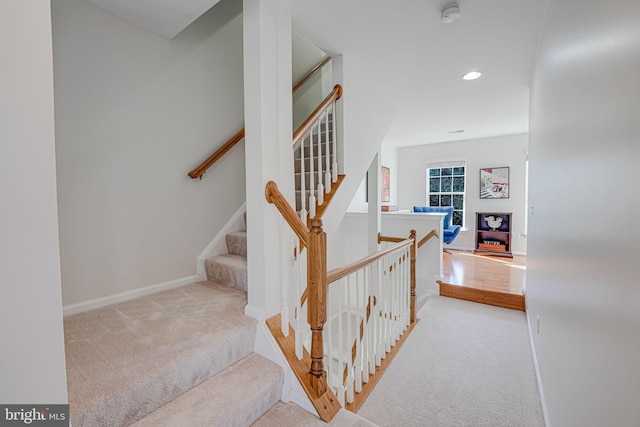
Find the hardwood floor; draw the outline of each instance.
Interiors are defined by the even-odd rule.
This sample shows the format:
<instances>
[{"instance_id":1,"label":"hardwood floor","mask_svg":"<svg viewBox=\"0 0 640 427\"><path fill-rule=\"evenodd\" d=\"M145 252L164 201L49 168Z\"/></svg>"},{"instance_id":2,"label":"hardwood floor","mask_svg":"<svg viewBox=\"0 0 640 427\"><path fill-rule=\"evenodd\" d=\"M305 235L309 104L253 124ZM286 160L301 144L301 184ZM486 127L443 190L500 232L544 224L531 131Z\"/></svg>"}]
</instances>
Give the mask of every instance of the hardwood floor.
<instances>
[{"instance_id":1,"label":"hardwood floor","mask_svg":"<svg viewBox=\"0 0 640 427\"><path fill-rule=\"evenodd\" d=\"M517 255L512 258L478 255L465 251L450 250L451 254L443 254L443 278L440 291L441 295L510 308L521 310L525 309L523 292L525 283L526 257Z\"/></svg>"}]
</instances>

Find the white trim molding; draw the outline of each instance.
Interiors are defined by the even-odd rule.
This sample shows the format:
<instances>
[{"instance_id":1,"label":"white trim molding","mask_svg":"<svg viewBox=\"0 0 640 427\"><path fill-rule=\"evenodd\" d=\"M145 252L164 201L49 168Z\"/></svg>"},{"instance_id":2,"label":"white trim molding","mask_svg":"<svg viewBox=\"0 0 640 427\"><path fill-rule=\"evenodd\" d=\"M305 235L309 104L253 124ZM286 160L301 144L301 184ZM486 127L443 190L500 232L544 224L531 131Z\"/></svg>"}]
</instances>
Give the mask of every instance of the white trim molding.
<instances>
[{"instance_id":1,"label":"white trim molding","mask_svg":"<svg viewBox=\"0 0 640 427\"><path fill-rule=\"evenodd\" d=\"M529 332L530 341L535 373L538 386L539 395L541 402L542 409L545 425L547 427L551 427L549 420L548 411L544 395L543 386L541 380L541 376L539 371L539 367L535 347L529 314L528 305L526 309L527 324ZM526 305L526 298L525 303Z\"/></svg>"}]
</instances>

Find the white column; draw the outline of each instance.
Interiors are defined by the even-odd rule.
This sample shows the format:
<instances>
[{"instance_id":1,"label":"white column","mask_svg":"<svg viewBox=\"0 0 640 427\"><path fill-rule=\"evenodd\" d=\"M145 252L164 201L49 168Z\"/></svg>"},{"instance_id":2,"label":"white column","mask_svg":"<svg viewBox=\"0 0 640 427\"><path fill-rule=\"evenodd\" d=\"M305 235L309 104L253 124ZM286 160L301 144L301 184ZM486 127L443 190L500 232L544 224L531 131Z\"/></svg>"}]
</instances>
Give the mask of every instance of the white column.
<instances>
[{"instance_id":1,"label":"white column","mask_svg":"<svg viewBox=\"0 0 640 427\"><path fill-rule=\"evenodd\" d=\"M378 152L375 156L369 168L368 173L367 192L368 190L368 249L369 253L377 252L379 246L377 242L377 236L381 229L381 217L380 198L381 194L380 177L380 170L381 166L380 159L380 155Z\"/></svg>"},{"instance_id":2,"label":"white column","mask_svg":"<svg viewBox=\"0 0 640 427\"><path fill-rule=\"evenodd\" d=\"M244 81L246 177L248 253L248 302L246 313L261 320L276 313L279 307L280 252L277 248L279 214L274 206L267 203L264 194L265 184L274 179L293 207L294 199L292 139L291 52L291 21L290 0L243 0Z\"/></svg>"},{"instance_id":3,"label":"white column","mask_svg":"<svg viewBox=\"0 0 640 427\"><path fill-rule=\"evenodd\" d=\"M0 99L0 238L0 282L2 289L0 300L0 401L4 404L62 404L67 403L58 231L54 124L51 16L49 0L36 0L27 2L17 1L0 2L0 56L1 60Z\"/></svg>"}]
</instances>

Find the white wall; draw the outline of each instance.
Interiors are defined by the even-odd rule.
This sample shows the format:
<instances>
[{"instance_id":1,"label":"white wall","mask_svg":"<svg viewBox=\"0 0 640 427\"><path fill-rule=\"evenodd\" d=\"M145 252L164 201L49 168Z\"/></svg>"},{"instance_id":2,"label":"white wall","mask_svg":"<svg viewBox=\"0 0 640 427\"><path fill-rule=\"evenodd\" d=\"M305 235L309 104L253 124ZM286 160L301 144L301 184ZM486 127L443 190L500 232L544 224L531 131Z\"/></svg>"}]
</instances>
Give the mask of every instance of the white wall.
<instances>
[{"instance_id":1,"label":"white wall","mask_svg":"<svg viewBox=\"0 0 640 427\"><path fill-rule=\"evenodd\" d=\"M26 2L18 1L0 2L0 55L2 59L0 85L0 192L0 283L2 290L0 301L0 400L3 404L65 404L67 400L61 301L56 191L51 29L50 4L48 0Z\"/></svg>"},{"instance_id":2,"label":"white wall","mask_svg":"<svg viewBox=\"0 0 640 427\"><path fill-rule=\"evenodd\" d=\"M397 206L398 194L398 178L397 155L397 147L383 143L380 150L381 165L390 169L390 201L380 203L383 205ZM357 189L347 211L354 212L362 212L367 210L368 204L366 190L366 180L369 178L365 176Z\"/></svg>"},{"instance_id":3,"label":"white wall","mask_svg":"<svg viewBox=\"0 0 640 427\"><path fill-rule=\"evenodd\" d=\"M446 160L466 160L465 227L451 245L452 248L474 249L475 245L475 212L512 212L512 250L517 253L526 253L526 236L524 236L525 202L525 167L528 138L527 134L505 136L405 147L399 147L397 156L398 182L397 191L398 195L397 204L402 208L411 208L415 205L425 205L427 201L426 167L428 163ZM506 199L479 199L479 168L498 167L510 166L510 197Z\"/></svg>"},{"instance_id":4,"label":"white wall","mask_svg":"<svg viewBox=\"0 0 640 427\"><path fill-rule=\"evenodd\" d=\"M58 173L61 259L64 304L70 304L195 275L196 257L245 200L244 145L237 146L219 163L208 171L201 181L188 178L186 174L243 127L242 28L242 1L223 0L175 38L168 40L127 23L79 0L57 0L52 2L54 53L56 148Z\"/></svg>"},{"instance_id":5,"label":"white wall","mask_svg":"<svg viewBox=\"0 0 640 427\"><path fill-rule=\"evenodd\" d=\"M293 130L297 129L300 125L329 93L332 89L331 80L331 64L327 64L301 87L296 92L293 96ZM326 58L328 55L315 45L302 34L294 29L292 32L292 76L293 84L297 83L304 76L312 69Z\"/></svg>"},{"instance_id":6,"label":"white wall","mask_svg":"<svg viewBox=\"0 0 640 427\"><path fill-rule=\"evenodd\" d=\"M640 426L640 309L640 287L638 261L640 254L640 233L635 225L640 209L640 195L638 189L640 86L637 82L640 69L640 3L635 1L551 0L543 30L531 96L530 137L530 207L527 282L528 312L550 427ZM539 335L536 325L539 316Z\"/></svg>"},{"instance_id":7,"label":"white wall","mask_svg":"<svg viewBox=\"0 0 640 427\"><path fill-rule=\"evenodd\" d=\"M441 239L432 238L419 249L416 267L416 294L419 301L424 302L426 297L439 294L439 286L436 281L442 279L442 267L443 248ZM416 231L418 241L426 236L430 231L435 230L441 236L444 214L415 213L381 213L381 235L396 237L408 237L412 229ZM366 213L349 212L345 216L340 227L340 232L345 242L345 262L352 262L364 257L372 252L367 244L368 217ZM381 247L387 247L388 243L382 243Z\"/></svg>"},{"instance_id":8,"label":"white wall","mask_svg":"<svg viewBox=\"0 0 640 427\"><path fill-rule=\"evenodd\" d=\"M343 141L342 171L346 176L339 190L334 197L323 218L324 228L328 235L329 242L331 246L331 239L340 239L339 233L336 232L373 159L380 150L381 145L387 132L397 113L397 107L386 94L386 90L376 82L371 80L356 66L350 60L348 55L334 57L333 61L334 65L333 74L335 81L343 85L344 90L342 99L338 101L337 108L338 119L337 128L338 136L342 135Z\"/></svg>"}]
</instances>

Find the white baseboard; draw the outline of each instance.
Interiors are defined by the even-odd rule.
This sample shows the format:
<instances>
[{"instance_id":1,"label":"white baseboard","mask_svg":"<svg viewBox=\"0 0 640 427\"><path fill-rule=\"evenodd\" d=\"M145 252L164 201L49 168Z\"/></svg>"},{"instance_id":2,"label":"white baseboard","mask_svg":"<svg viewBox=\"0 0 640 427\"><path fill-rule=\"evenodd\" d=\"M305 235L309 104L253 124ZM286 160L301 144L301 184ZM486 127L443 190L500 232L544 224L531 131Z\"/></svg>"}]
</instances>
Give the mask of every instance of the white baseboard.
<instances>
[{"instance_id":1,"label":"white baseboard","mask_svg":"<svg viewBox=\"0 0 640 427\"><path fill-rule=\"evenodd\" d=\"M63 307L63 316L67 316L102 307L112 304L127 301L166 290L175 288L197 282L201 280L200 276L194 275L140 288L111 295L69 305Z\"/></svg>"},{"instance_id":2,"label":"white baseboard","mask_svg":"<svg viewBox=\"0 0 640 427\"><path fill-rule=\"evenodd\" d=\"M442 246L446 249L458 250L463 251L474 252L475 248L471 247L467 247L448 245L444 245ZM528 254L524 251L512 251L513 256L514 255L520 255L525 256Z\"/></svg>"},{"instance_id":3,"label":"white baseboard","mask_svg":"<svg viewBox=\"0 0 640 427\"><path fill-rule=\"evenodd\" d=\"M206 273L204 264L205 260L209 257L226 253L226 235L231 232L244 230L246 227L244 223L243 217L246 211L246 202L244 202L236 212L232 216L217 234L198 256L196 270L198 275L204 280L206 280Z\"/></svg>"},{"instance_id":4,"label":"white baseboard","mask_svg":"<svg viewBox=\"0 0 640 427\"><path fill-rule=\"evenodd\" d=\"M549 420L548 412L546 402L544 395L536 352L533 337L529 315L528 306L527 308L526 315L532 353L536 378L541 402L544 420L546 427L551 427Z\"/></svg>"}]
</instances>

